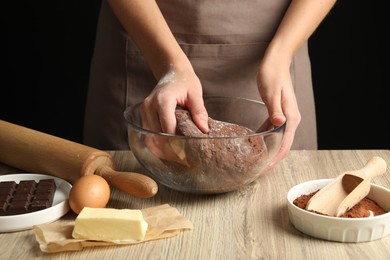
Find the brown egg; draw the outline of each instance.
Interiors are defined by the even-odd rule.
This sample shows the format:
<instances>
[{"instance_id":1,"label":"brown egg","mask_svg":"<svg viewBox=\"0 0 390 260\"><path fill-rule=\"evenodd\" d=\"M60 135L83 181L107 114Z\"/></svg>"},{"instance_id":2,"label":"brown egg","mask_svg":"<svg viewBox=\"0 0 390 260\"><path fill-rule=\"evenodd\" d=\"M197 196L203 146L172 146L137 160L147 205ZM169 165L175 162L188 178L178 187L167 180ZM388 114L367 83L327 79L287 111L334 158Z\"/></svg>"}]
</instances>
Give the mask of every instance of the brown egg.
<instances>
[{"instance_id":1,"label":"brown egg","mask_svg":"<svg viewBox=\"0 0 390 260\"><path fill-rule=\"evenodd\" d=\"M98 175L87 175L81 177L75 182L70 191L69 196L69 203L70 207L75 213L79 214L84 207L103 208L107 205L110 197L110 189L109 185L106 180L102 177Z\"/></svg>"}]
</instances>

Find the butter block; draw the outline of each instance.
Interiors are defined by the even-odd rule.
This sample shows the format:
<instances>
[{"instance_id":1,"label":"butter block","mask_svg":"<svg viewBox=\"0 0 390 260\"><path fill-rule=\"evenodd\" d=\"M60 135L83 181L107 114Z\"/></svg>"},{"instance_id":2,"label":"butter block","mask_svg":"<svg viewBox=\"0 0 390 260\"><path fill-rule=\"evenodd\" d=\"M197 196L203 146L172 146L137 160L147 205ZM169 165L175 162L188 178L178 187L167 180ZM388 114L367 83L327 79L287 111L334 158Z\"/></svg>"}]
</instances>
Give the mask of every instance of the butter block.
<instances>
[{"instance_id":1,"label":"butter block","mask_svg":"<svg viewBox=\"0 0 390 260\"><path fill-rule=\"evenodd\" d=\"M122 209L102 208L96 208L84 207L75 220L75 224L72 235L76 239L99 240L103 241L124 240L143 240L148 227L147 223L144 219L141 210Z\"/></svg>"}]
</instances>

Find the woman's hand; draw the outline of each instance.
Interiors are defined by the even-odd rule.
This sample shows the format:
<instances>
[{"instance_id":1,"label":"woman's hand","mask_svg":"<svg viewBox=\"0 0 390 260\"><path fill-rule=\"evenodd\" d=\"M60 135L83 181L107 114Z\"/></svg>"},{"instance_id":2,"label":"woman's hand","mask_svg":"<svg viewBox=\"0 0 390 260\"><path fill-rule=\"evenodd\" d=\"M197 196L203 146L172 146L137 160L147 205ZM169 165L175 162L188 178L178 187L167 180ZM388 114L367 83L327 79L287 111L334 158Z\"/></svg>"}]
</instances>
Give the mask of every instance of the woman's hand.
<instances>
[{"instance_id":1,"label":"woman's hand","mask_svg":"<svg viewBox=\"0 0 390 260\"><path fill-rule=\"evenodd\" d=\"M258 86L261 96L268 109L271 121L274 125L278 126L287 121L285 133L279 153L271 163L269 169L270 169L286 156L291 148L294 138L296 130L301 120L301 116L298 107L289 71L291 62L296 52L308 39L332 7L337 0L314 1L308 0L293 0L286 12L265 53L265 55L260 65L257 78Z\"/></svg>"},{"instance_id":2,"label":"woman's hand","mask_svg":"<svg viewBox=\"0 0 390 260\"><path fill-rule=\"evenodd\" d=\"M175 114L176 107L180 106L188 109L191 113L193 120L201 131L208 133L208 114L204 106L201 83L193 70L183 71L171 68L159 81L154 89L144 101L140 109L143 125L144 128L158 132L162 132L170 134L175 134L177 124ZM170 161L175 161L181 164L188 166L184 152L179 141L167 136L153 135L145 137L145 144L154 155L159 158Z\"/></svg>"},{"instance_id":3,"label":"woman's hand","mask_svg":"<svg viewBox=\"0 0 390 260\"><path fill-rule=\"evenodd\" d=\"M290 61L283 59L275 59L269 56L265 56L259 68L257 79L259 91L263 101L267 107L271 123L276 126L279 126L286 122L285 134L279 151L277 155L270 165L268 169L269 170L275 166L278 162L288 155L293 142L296 130L301 120L301 116L299 111L295 94L291 79L290 70Z\"/></svg>"},{"instance_id":4,"label":"woman's hand","mask_svg":"<svg viewBox=\"0 0 390 260\"><path fill-rule=\"evenodd\" d=\"M148 127L152 130L172 134L175 132L176 122L174 111L177 105L185 107L192 112L193 119L199 128L204 132L208 132L207 117L207 113L203 103L201 85L198 78L193 70L192 65L174 37L155 0L145 0L141 1L131 0L108 0L113 11L126 31L138 47L147 61L154 76L159 82L155 88L146 99L141 109L144 120Z\"/></svg>"},{"instance_id":5,"label":"woman's hand","mask_svg":"<svg viewBox=\"0 0 390 260\"><path fill-rule=\"evenodd\" d=\"M202 95L202 87L199 79L193 71L183 71L172 67L168 72L163 75L154 89L144 101L141 107L141 114L144 124L149 130L171 134L175 134L176 130L176 125L175 110L177 106L184 107L190 111L194 121L200 130L206 133L208 132L208 114L204 106L204 103Z\"/></svg>"}]
</instances>

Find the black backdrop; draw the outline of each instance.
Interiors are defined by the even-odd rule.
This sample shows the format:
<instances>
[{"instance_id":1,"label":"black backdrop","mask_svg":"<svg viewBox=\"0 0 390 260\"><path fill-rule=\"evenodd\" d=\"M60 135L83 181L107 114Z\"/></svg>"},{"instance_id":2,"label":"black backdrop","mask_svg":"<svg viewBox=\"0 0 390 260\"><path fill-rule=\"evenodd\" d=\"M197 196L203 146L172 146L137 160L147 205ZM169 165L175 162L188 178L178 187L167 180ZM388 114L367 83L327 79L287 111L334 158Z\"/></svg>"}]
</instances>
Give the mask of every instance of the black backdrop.
<instances>
[{"instance_id":1,"label":"black backdrop","mask_svg":"<svg viewBox=\"0 0 390 260\"><path fill-rule=\"evenodd\" d=\"M87 89L90 59L93 51L96 24L101 0L87 1L68 0L68 1L31 1L24 3L15 0L3 5L1 18L1 66L0 119L12 122L77 142L82 142L82 127L85 99ZM316 103L319 149L390 149L388 108L385 92L385 69L384 46L383 35L389 32L379 30L384 24L384 9L374 1L352 0L340 0L309 40Z\"/></svg>"}]
</instances>

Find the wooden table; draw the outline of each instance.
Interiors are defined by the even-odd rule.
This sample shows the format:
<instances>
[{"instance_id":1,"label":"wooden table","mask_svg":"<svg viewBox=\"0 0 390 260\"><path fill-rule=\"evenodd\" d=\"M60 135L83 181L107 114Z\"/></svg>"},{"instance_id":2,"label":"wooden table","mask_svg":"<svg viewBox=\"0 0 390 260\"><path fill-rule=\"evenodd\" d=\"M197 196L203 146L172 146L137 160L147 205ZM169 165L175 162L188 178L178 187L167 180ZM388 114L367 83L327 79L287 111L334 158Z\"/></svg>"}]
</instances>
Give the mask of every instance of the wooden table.
<instances>
[{"instance_id":1,"label":"wooden table","mask_svg":"<svg viewBox=\"0 0 390 260\"><path fill-rule=\"evenodd\" d=\"M286 196L288 189L299 183L315 179L332 178L344 171L361 168L371 156L382 156L390 166L390 150L366 150L332 151L292 151L274 170L243 189L226 194L207 196L184 194L161 186L157 195L149 199L134 198L113 188L109 207L123 207L140 209L167 203L176 208L195 225L193 230L183 232L175 237L143 243L136 245L86 248L81 251L50 254L41 252L32 230L0 234L0 259L29 259L49 257L53 259L190 259L330 259L390 259L390 236L376 241L361 243L344 243L324 241L307 236L296 230L289 221L286 203ZM129 171L134 170L143 171L130 152L117 151L112 153L119 169ZM384 175L373 180L373 182L390 188L390 174L388 169ZM0 165L0 174L16 173L15 169ZM76 217L71 211L59 221L67 221Z\"/></svg>"}]
</instances>

